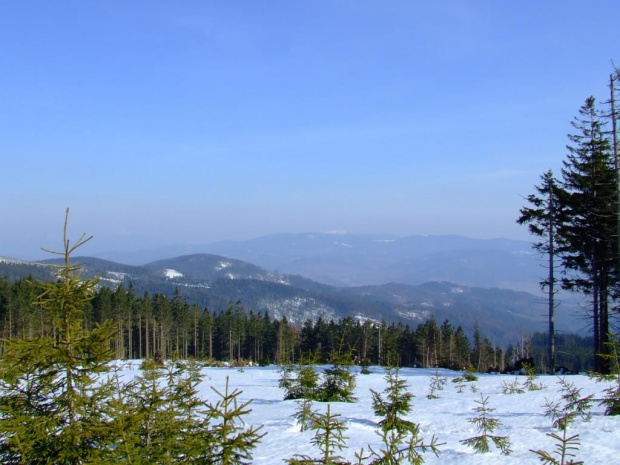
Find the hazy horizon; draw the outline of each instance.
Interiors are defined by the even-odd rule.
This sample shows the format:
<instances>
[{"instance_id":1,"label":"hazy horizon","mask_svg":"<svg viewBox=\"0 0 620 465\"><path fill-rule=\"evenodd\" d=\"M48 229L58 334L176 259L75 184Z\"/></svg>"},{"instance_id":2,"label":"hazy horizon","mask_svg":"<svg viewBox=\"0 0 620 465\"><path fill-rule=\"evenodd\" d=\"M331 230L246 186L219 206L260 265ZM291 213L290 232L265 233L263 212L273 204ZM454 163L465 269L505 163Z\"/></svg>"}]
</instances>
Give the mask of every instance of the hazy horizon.
<instances>
[{"instance_id":1,"label":"hazy horizon","mask_svg":"<svg viewBox=\"0 0 620 465\"><path fill-rule=\"evenodd\" d=\"M242 239L221 239L213 241L200 243L190 243L176 242L153 244L149 246L142 243L132 246L127 244L116 247L113 243L108 247L97 243L97 239L94 235L79 251L78 255L105 258L119 254L128 256L139 255L143 253L160 251L163 253L162 258L173 258L174 254L169 255L168 251L183 248L205 248L223 242L242 242L280 235L331 235L335 237L342 236L359 236L363 237L403 239L409 237L442 237L462 237L470 239L491 240L509 240L531 242L529 238L521 239L514 239L503 237L482 238L455 234L435 234L431 235L421 234L399 235L387 233L354 233L343 231L310 231L301 233L278 232ZM57 258L44 249L57 251L61 251L62 243L57 239L54 244L39 248L32 253L28 252L21 255L0 253L0 257L30 261ZM73 244L83 233L73 232L76 234L69 233L69 239ZM86 233L86 237L92 235ZM127 264L138 264L133 262Z\"/></svg>"},{"instance_id":2,"label":"hazy horizon","mask_svg":"<svg viewBox=\"0 0 620 465\"><path fill-rule=\"evenodd\" d=\"M270 234L345 231L355 234L439 235L529 240L527 230L514 222L526 197L548 169L560 172L573 119L588 95L604 101L617 43L614 28L605 26L620 13L618 2L528 1L518 3L453 1L441 2L302 1L236 2L51 2L36 1L0 3L0 34L5 72L1 73L0 150L2 157L0 255L33 260L45 257L40 247L60 249L65 208L70 206L69 236L94 235L84 254L118 250L143 250L175 244L207 244L223 240L245 240Z\"/></svg>"}]
</instances>

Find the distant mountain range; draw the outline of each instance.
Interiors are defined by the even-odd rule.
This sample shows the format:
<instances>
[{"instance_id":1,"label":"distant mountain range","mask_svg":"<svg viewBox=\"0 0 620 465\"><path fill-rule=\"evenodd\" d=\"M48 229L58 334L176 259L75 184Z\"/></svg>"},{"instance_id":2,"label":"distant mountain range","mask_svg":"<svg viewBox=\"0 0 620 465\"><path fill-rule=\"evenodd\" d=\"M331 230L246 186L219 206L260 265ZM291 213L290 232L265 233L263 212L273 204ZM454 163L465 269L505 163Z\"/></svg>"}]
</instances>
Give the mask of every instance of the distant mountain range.
<instances>
[{"instance_id":1,"label":"distant mountain range","mask_svg":"<svg viewBox=\"0 0 620 465\"><path fill-rule=\"evenodd\" d=\"M538 256L533 252L530 242L505 239L475 239L452 235L399 237L386 235L318 234L276 234L245 241L225 241L204 245L193 245L174 246L128 254L118 252L97 255L101 258L135 265L148 263L159 259L201 253L220 255L245 261L264 268L287 274L297 274L322 283L338 286L378 285L393 282L416 285L432 281L447 281L475 287L498 287L537 293L540 279L545 273Z\"/></svg>"},{"instance_id":2,"label":"distant mountain range","mask_svg":"<svg viewBox=\"0 0 620 465\"><path fill-rule=\"evenodd\" d=\"M489 287L485 288L452 283L443 280L414 285L399 283L391 283L357 286L336 286L315 281L297 274L286 274L270 270L241 260L208 254L192 254L151 262L140 266L128 265L92 257L77 257L76 261L84 264L84 277L101 276L101 284L113 287L132 284L138 296L145 292L172 295L176 289L191 303L198 303L213 310L223 310L232 302L240 300L245 308L280 318L284 316L296 323L321 317L327 319L349 317L364 320L400 321L414 327L434 315L439 325L446 318L455 326L460 325L471 334L476 323L492 342L503 345L520 340L523 333L545 330L545 304L540 297L521 291ZM283 252L261 252L245 243L241 249L249 253L284 262L287 257L300 257L297 261L310 269L308 263L320 263L315 252L321 250L329 273L335 274L338 254L343 257L340 273L353 267L356 261L370 273L370 255L381 255L371 249L367 240L344 242L342 236L321 235L317 238L297 236L296 241L285 235L263 238L266 244L286 238L291 246ZM35 263L0 258L0 275L14 279L30 275L38 279L54 279L53 260ZM435 241L437 250L426 253L419 251L420 257L398 260L384 268L409 276L423 276L422 271L407 270L407 260L422 264L425 256L431 273L440 273L439 263L457 263L448 252L439 250ZM497 260L506 250L496 253L494 248L485 249L478 244L478 249L460 249L459 257L471 257L461 262L460 273ZM575 318L576 308L565 304L558 312L557 327L565 331L580 331L584 322ZM420 245L417 238L403 244L392 242L375 242L376 249L393 244L400 250L413 250ZM370 252L358 255L348 253L350 249L363 247ZM240 243L221 243L220 247L234 247ZM491 272L480 269L476 279ZM514 256L516 261L523 255L515 248ZM378 259L374 262L389 263L388 259ZM389 249L394 257L396 249ZM502 246L509 249L509 243ZM291 264L297 262L289 258Z\"/></svg>"}]
</instances>

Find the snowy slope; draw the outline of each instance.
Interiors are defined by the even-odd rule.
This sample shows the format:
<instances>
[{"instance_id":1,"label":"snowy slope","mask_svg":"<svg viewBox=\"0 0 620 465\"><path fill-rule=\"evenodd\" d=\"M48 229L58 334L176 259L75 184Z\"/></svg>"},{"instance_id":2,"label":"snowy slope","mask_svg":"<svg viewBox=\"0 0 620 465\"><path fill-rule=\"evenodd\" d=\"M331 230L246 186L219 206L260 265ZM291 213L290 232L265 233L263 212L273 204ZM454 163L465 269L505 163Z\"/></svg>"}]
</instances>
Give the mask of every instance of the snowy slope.
<instances>
[{"instance_id":1,"label":"snowy slope","mask_svg":"<svg viewBox=\"0 0 620 465\"><path fill-rule=\"evenodd\" d=\"M410 392L414 393L413 410L408 419L420 424L422 436L429 440L434 433L443 444L439 458L428 452L425 456L425 463L432 464L478 465L485 464L535 464L541 462L529 449L543 449L552 453L555 447L554 441L545 434L552 431L550 418L544 415L545 399L560 400L558 377L541 375L536 381L547 386L542 390L509 395L502 394L502 382L514 382L515 376L482 375L475 384L481 392L475 393L468 388L462 393L458 393L454 383L448 382L444 390L437 392L439 399L429 400L426 396L429 390L430 377L435 374L435 369L403 369L400 376L408 382ZM264 426L263 431L267 433L254 453L253 463L269 465L282 464L284 459L300 453L318 457L318 451L311 446L312 431L301 432L291 417L298 405L293 401L283 401L283 390L278 387L278 367L254 367L241 370L226 368L203 368L205 379L200 388L201 396L212 401L217 400L210 386L223 390L227 377L230 377L230 387L242 390L240 401L253 400L252 411L245 419L248 425ZM348 449L340 454L353 462L355 452L362 447L368 451L368 443L377 449L381 444L375 432L377 417L373 415L370 389L381 392L386 387L382 368L371 368L371 374L357 376L356 403L331 403L331 410L347 422ZM577 420L569 430L570 434L580 434L581 445L575 457L589 464L603 464L620 463L620 417L603 416L603 407L594 404L590 422ZM513 453L506 457L495 449L486 454L476 454L471 448L459 442L477 434L468 419L477 415L472 411L481 395L489 396L489 407L496 409L491 415L503 422L494 434L509 436ZM599 397L606 385L597 383L585 376L578 375L565 378L582 389L581 395L594 394ZM440 369L439 374L451 379L462 373ZM137 367L139 362L130 362L127 375L131 376L131 366ZM315 403L315 407L325 412L326 404ZM521 383L526 377L519 377Z\"/></svg>"}]
</instances>

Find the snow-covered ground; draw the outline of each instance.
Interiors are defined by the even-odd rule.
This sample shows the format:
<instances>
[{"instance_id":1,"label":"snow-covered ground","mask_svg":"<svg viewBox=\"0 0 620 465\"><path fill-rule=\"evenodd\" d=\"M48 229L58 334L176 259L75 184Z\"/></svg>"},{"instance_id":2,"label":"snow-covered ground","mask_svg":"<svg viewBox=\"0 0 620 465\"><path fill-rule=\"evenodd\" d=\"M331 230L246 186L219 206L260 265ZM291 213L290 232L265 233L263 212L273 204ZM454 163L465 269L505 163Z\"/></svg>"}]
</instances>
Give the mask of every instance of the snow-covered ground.
<instances>
[{"instance_id":1,"label":"snow-covered ground","mask_svg":"<svg viewBox=\"0 0 620 465\"><path fill-rule=\"evenodd\" d=\"M480 375L476 383L467 383L467 388L459 394L455 384L450 381L462 373L448 370L439 370L439 375L449 379L443 390L436 392L440 399L427 399L431 377L435 375L435 369L417 369L405 368L400 371L400 377L408 382L410 392L414 394L413 409L408 418L420 425L422 436L429 440L434 434L442 444L439 458L430 453L425 454L425 464L533 464L541 462L531 449L542 449L552 453L556 442L545 434L553 431L550 418L545 416L545 400L556 401L560 399L559 378L554 376L539 376L535 381L546 386L540 391L527 391L522 394L502 394L502 384L514 382L516 376L500 375ZM248 425L262 426L266 435L254 452L253 464L282 464L284 459L300 454L318 457L320 453L310 444L314 433L311 429L302 433L292 416L297 408L296 401L283 401L284 391L278 387L279 367L249 367L242 371L232 368L203 368L205 379L200 389L201 397L215 402L217 398L210 386L222 391L228 376L231 388L241 389L240 401L252 401L252 411L244 418ZM373 415L370 388L381 393L386 386L383 369L371 366L371 375L357 375L355 394L359 401L353 403L331 403L331 411L340 415L346 422L349 449L339 454L354 462L354 453L363 447L367 452L369 444L378 449L381 441L375 431L378 418ZM594 402L591 421L585 422L578 419L569 429L570 435L579 434L581 443L575 458L589 464L605 464L620 463L620 417L603 416L604 408ZM481 395L488 397L488 407L496 409L490 415L503 423L493 434L510 437L512 453L506 457L491 446L491 453L479 454L459 441L478 434L468 419L477 415L473 410ZM581 389L582 396L593 394L599 398L607 384L595 382L582 374L564 378ZM325 412L327 404L315 403L315 408ZM472 392L470 384L474 384L480 392ZM139 362L131 362L128 368L137 367ZM520 375L519 384L527 379Z\"/></svg>"}]
</instances>

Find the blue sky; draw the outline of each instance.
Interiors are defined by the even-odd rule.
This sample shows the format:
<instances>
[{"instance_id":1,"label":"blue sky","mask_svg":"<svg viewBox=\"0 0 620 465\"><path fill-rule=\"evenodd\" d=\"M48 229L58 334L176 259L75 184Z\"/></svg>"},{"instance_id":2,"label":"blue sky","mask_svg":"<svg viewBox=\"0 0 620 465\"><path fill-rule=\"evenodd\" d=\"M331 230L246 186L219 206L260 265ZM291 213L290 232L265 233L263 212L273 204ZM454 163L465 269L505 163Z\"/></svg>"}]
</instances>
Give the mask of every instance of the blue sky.
<instances>
[{"instance_id":1,"label":"blue sky","mask_svg":"<svg viewBox=\"0 0 620 465\"><path fill-rule=\"evenodd\" d=\"M41 258L40 247L58 248L65 208L71 207L70 232L75 237L84 232L96 236L84 253L142 249L177 243L201 244L223 239L246 239L270 233L344 231L353 233L456 234L482 238L503 237L526 239L528 233L514 222L523 201L546 169L560 169L571 121L589 94L604 101L613 58L620 62L616 25L620 9L618 1L346 1L119 1L0 2L0 152L1 156L0 255L28 258Z\"/></svg>"}]
</instances>

